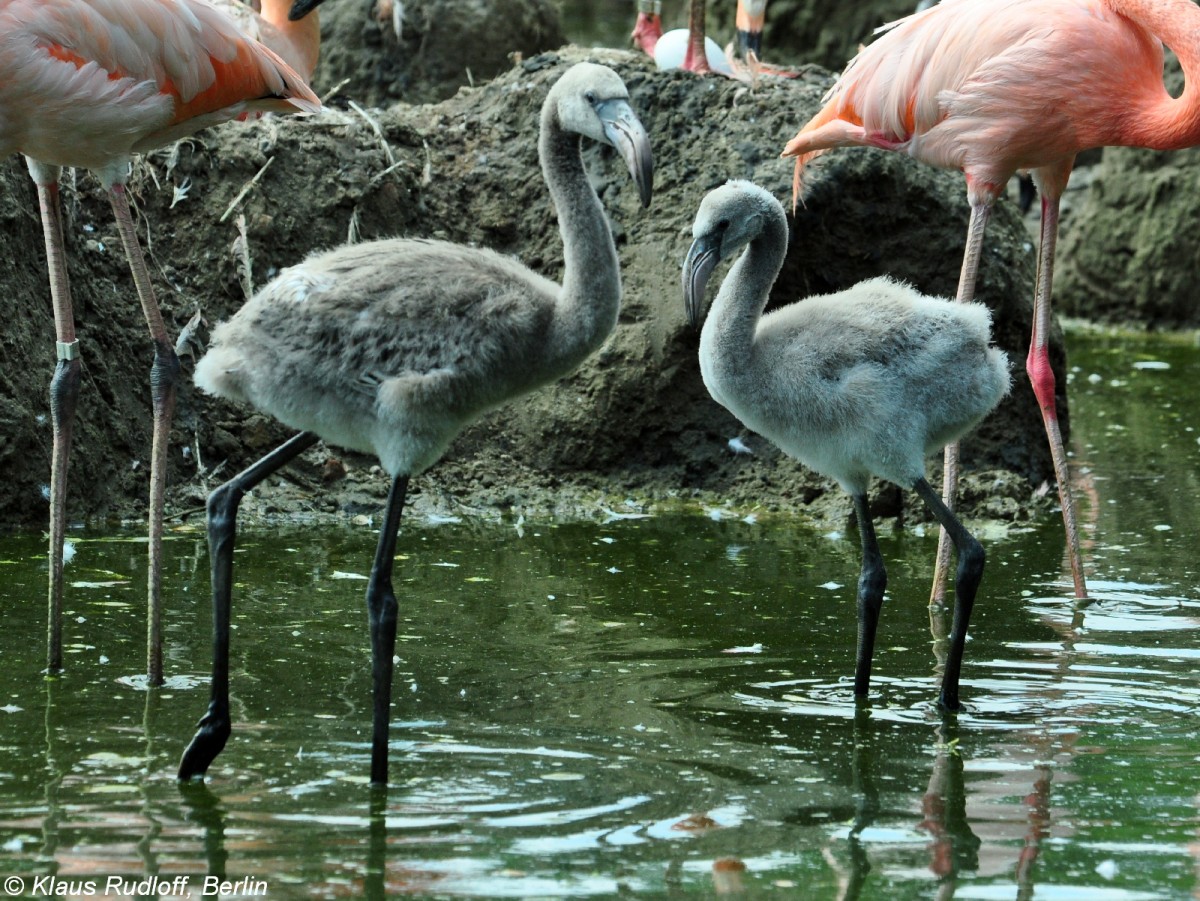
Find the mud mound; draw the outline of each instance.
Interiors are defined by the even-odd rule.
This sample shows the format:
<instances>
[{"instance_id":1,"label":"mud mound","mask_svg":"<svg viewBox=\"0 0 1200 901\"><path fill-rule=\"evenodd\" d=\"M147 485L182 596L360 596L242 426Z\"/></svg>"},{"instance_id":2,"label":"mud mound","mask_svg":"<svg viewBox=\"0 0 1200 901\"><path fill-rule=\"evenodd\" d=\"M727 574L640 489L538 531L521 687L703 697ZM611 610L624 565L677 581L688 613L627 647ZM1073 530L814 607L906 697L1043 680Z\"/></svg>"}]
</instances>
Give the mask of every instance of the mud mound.
<instances>
[{"instance_id":1,"label":"mud mound","mask_svg":"<svg viewBox=\"0 0 1200 901\"><path fill-rule=\"evenodd\" d=\"M524 61L497 79L433 106L397 105L369 116L335 109L306 120L284 118L223 126L137 164L131 185L168 322L178 331L197 308L213 323L242 304L235 220L243 215L257 285L317 248L393 235L427 236L494 247L554 279L561 275L562 251L555 218L536 161L537 109L564 66L585 57L610 64L623 75L656 150L654 206L644 212L619 159L607 148L588 148L589 167L618 240L626 297L618 329L604 349L574 376L485 419L459 437L444 462L415 486L428 504L447 496L474 507L574 513L601 492L658 498L694 496L771 508L847 510L839 491L779 455L708 398L696 367L697 336L685 326L678 275L696 208L704 193L732 177L752 179L787 199L792 165L776 156L785 139L815 110L831 76L813 68L794 80L764 80L756 86L658 71L637 54L567 49ZM860 150L830 153L814 167L794 228L793 247L775 295L779 302L840 288L886 272L943 296L954 292L968 214L961 178L883 152ZM139 513L143 509L149 439L148 344L107 204L90 176L82 176L69 199L68 242L86 370L69 505L74 515ZM33 192L18 160L0 167L6 190L0 217L0 265L16 311L0 340L2 519L41 523L46 513L39 489L48 479L50 430L43 420L54 343ZM207 488L287 436L262 415L200 396L186 384L173 436L171 506L176 513L200 505ZM971 508L980 514L1025 516L1033 486L1050 472L1033 394L1019 374L1011 397L963 447L967 468L1004 471L986 476ZM1014 211L1002 206L990 227L978 294L995 310L997 338L1019 369L1029 333L1033 251ZM321 449L281 479L258 491L260 510L344 511L377 505L386 483L368 459ZM882 513L900 513L899 493L882 491L876 505ZM734 453L727 442L741 436L755 453ZM998 483L1013 503L995 502ZM1061 384L1062 346L1054 345Z\"/></svg>"},{"instance_id":2,"label":"mud mound","mask_svg":"<svg viewBox=\"0 0 1200 901\"><path fill-rule=\"evenodd\" d=\"M366 106L385 106L400 100L410 103L432 103L450 96L460 87L487 81L511 67L510 55L531 56L566 44L556 6L549 0L409 0L403 3L403 25L398 36L386 5L373 0L329 3L322 7L322 54L313 84L319 95L341 84L343 94Z\"/></svg>"}]
</instances>

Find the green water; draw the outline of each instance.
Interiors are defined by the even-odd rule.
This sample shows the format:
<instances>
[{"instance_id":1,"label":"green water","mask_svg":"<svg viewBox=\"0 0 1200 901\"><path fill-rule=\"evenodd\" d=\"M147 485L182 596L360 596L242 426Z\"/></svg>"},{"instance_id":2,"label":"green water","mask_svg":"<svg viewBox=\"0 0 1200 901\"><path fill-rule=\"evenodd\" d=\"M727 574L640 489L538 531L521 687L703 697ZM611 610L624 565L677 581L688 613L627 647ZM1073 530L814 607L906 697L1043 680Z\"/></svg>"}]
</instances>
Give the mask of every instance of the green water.
<instances>
[{"instance_id":1,"label":"green water","mask_svg":"<svg viewBox=\"0 0 1200 901\"><path fill-rule=\"evenodd\" d=\"M884 529L881 538L891 573L869 709L858 717L851 699L857 535L819 534L787 519L657 516L543 525L405 522L397 584L401 613L390 794L373 816L368 786L369 656L362 594L376 535L366 526L247 529L237 559L233 644L233 736L204 785L177 785L173 771L206 703L210 624L205 543L195 528L172 532L168 546L167 688L143 690L144 544L135 533L77 533L67 598L67 673L43 678L45 552L40 534L0 538L0 885L30 897L91 880L99 897L133 897L138 879L185 877L195 898L209 874L243 882L236 897L325 898L388 896L506 898L714 897L1073 899L1191 898L1198 888L1199 701L1196 479L1200 471L1200 352L1187 340L1074 335L1071 344L1076 457L1095 603L1078 609L1067 596L1060 525L1052 519L1006 537L993 537L962 679L967 712L945 723L933 706L942 623L925 606L934 535ZM107 876L128 882L105 895Z\"/></svg>"}]
</instances>

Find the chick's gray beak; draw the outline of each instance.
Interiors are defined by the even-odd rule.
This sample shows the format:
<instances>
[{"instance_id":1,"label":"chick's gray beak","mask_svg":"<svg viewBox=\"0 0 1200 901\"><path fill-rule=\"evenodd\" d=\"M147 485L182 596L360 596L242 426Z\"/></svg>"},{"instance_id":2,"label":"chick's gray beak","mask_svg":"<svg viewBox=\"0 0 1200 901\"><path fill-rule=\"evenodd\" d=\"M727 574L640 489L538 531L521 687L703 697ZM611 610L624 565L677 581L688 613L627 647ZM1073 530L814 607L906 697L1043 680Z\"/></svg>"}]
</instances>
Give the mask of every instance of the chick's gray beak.
<instances>
[{"instance_id":1,"label":"chick's gray beak","mask_svg":"<svg viewBox=\"0 0 1200 901\"><path fill-rule=\"evenodd\" d=\"M642 206L647 208L651 201L653 186L653 159L648 134L626 100L614 99L597 104L595 110L600 119L606 136L624 160L637 186Z\"/></svg>"},{"instance_id":2,"label":"chick's gray beak","mask_svg":"<svg viewBox=\"0 0 1200 901\"><path fill-rule=\"evenodd\" d=\"M706 286L710 277L720 258L720 244L719 237L714 235L702 235L695 239L689 250L683 266L682 280L685 308L690 326L694 329L698 329L703 317L703 303Z\"/></svg>"},{"instance_id":3,"label":"chick's gray beak","mask_svg":"<svg viewBox=\"0 0 1200 901\"><path fill-rule=\"evenodd\" d=\"M295 0L288 13L288 19L291 21L298 21L303 18L319 6L325 0Z\"/></svg>"}]
</instances>

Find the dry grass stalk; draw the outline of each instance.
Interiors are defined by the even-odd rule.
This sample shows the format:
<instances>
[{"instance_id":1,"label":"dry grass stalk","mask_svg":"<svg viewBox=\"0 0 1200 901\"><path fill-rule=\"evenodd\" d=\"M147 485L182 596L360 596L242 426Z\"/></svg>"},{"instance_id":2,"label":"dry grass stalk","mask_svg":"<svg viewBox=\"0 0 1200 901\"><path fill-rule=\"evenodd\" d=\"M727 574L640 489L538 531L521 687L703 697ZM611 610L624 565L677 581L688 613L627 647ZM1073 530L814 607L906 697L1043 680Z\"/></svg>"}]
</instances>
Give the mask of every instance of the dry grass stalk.
<instances>
[{"instance_id":1,"label":"dry grass stalk","mask_svg":"<svg viewBox=\"0 0 1200 901\"><path fill-rule=\"evenodd\" d=\"M249 181L245 183L219 219L221 223L226 221L247 194L251 191L274 161L275 157L271 156Z\"/></svg>"}]
</instances>

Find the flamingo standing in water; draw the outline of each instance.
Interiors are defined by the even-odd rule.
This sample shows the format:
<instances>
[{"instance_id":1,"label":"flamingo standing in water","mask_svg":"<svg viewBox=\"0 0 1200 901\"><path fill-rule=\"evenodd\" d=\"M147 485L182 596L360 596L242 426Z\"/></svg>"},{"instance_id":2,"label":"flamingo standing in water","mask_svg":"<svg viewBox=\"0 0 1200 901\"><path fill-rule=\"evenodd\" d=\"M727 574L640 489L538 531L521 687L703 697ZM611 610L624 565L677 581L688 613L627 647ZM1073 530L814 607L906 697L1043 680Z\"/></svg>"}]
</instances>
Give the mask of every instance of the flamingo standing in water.
<instances>
[{"instance_id":1,"label":"flamingo standing in water","mask_svg":"<svg viewBox=\"0 0 1200 901\"><path fill-rule=\"evenodd\" d=\"M784 264L789 238L785 211L770 193L747 181L732 181L708 194L699 207L693 229L694 240L683 266L684 302L693 327L702 322L704 290L719 261L741 254L723 282L702 330L699 352L701 375L712 397L747 426L817 472L834 477L853 499L864 553L858 586L858 639L854 693L861 698L868 694L874 644L888 578L871 519L867 491L872 475L916 491L951 534L959 555L953 623L939 701L947 710L959 709L959 680L970 616L984 565L984 550L925 481L924 457L967 432L996 406L1009 389L1008 357L990 344L990 314L985 307L928 297L885 276L865 281L837 294L806 298L763 315L771 288Z\"/></svg>"},{"instance_id":2,"label":"flamingo standing in water","mask_svg":"<svg viewBox=\"0 0 1200 901\"><path fill-rule=\"evenodd\" d=\"M828 95L824 106L785 147L784 155L796 157L796 195L805 165L817 155L836 146L864 145L903 152L925 163L964 171L971 214L957 298L972 300L984 231L994 203L1017 170L1030 170L1043 200L1031 345L1026 364L1050 444L1066 530L1075 594L1086 598L1086 585L1066 457L1056 412L1055 383L1048 356L1051 285L1061 197L1079 151L1113 144L1173 151L1200 143L1200 9L1192 0L945 0L886 27L886 34L855 56ZM1187 82L1181 97L1173 98L1163 85L1163 43L1178 54ZM934 593L941 598L949 549L942 534ZM957 467L956 456L947 448L945 498L953 498Z\"/></svg>"},{"instance_id":3,"label":"flamingo standing in water","mask_svg":"<svg viewBox=\"0 0 1200 901\"><path fill-rule=\"evenodd\" d=\"M392 482L367 591L374 695L371 783L387 784L390 703L398 607L391 580L399 524L410 478L433 466L462 428L489 410L571 373L602 345L616 326L622 296L617 252L605 212L585 170L581 153L584 138L616 148L635 180L643 207L651 202L653 167L648 136L631 108L626 87L614 70L593 63L578 63L565 72L547 93L540 116L539 161L558 216L564 252L562 285L488 250L439 241L392 239L349 245L313 257L283 272L213 332L210 350L197 365L195 382L210 394L244 401L302 432L212 492L207 505L214 616L213 674L209 707L179 766L181 780L205 773L230 736L229 639L236 516L243 495L319 440L377 455Z\"/></svg>"},{"instance_id":4,"label":"flamingo standing in water","mask_svg":"<svg viewBox=\"0 0 1200 901\"><path fill-rule=\"evenodd\" d=\"M62 667L61 629L66 486L71 434L82 368L67 275L58 188L61 166L93 169L108 192L155 351L151 379L154 419L149 513L148 674L152 684L162 683L161 556L167 444L180 365L158 306L127 201L125 187L131 155L157 148L218 122L269 112L315 112L320 101L278 56L241 33L229 18L203 0L9 0L0 3L0 157L22 152L37 188L46 245L57 340L57 367L50 388L53 436L50 512L48 663L51 672Z\"/></svg>"},{"instance_id":5,"label":"flamingo standing in water","mask_svg":"<svg viewBox=\"0 0 1200 901\"><path fill-rule=\"evenodd\" d=\"M264 44L286 62L309 84L317 64L320 46L320 21L316 10L325 0L254 0L250 3L239 0L210 0L214 5L230 14L243 32Z\"/></svg>"}]
</instances>

